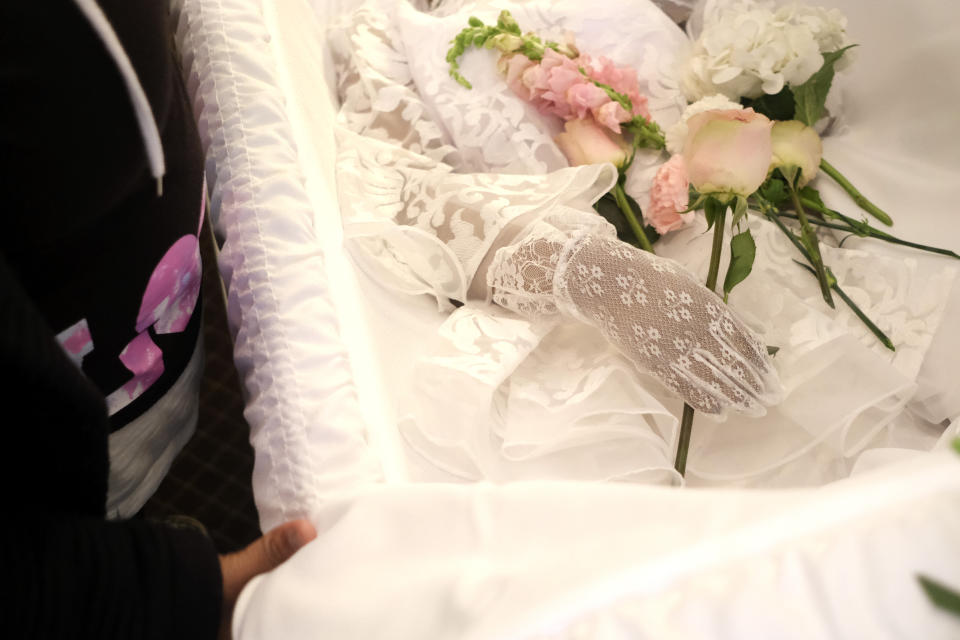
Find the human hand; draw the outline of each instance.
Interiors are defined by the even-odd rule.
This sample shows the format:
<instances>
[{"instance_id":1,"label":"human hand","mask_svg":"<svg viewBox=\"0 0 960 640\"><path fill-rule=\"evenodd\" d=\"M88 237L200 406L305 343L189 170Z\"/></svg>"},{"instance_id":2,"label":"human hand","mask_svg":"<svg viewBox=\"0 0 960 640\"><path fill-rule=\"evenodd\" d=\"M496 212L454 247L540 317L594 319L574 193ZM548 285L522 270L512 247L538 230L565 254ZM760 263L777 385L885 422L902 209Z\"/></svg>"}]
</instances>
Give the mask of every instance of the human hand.
<instances>
[{"instance_id":1,"label":"human hand","mask_svg":"<svg viewBox=\"0 0 960 640\"><path fill-rule=\"evenodd\" d=\"M219 640L229 640L231 636L231 619L236 601L243 588L252 578L275 568L284 562L298 550L318 535L314 527L307 519L298 519L279 526L268 532L240 551L219 556L223 583L223 598L221 624L218 636Z\"/></svg>"}]
</instances>

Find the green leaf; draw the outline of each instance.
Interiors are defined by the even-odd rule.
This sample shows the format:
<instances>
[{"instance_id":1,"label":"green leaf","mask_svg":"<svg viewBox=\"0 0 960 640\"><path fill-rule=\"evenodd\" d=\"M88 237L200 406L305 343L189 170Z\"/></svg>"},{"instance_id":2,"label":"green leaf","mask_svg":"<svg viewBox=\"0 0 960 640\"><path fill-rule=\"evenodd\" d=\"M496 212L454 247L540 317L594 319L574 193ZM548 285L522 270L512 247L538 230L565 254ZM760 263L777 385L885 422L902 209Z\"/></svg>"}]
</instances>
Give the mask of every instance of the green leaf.
<instances>
[{"instance_id":1,"label":"green leaf","mask_svg":"<svg viewBox=\"0 0 960 640\"><path fill-rule=\"evenodd\" d=\"M733 236L730 243L731 255L730 263L724 281L723 288L725 300L734 287L747 278L751 271L756 254L756 244L748 228L747 230Z\"/></svg>"},{"instance_id":2,"label":"green leaf","mask_svg":"<svg viewBox=\"0 0 960 640\"><path fill-rule=\"evenodd\" d=\"M830 89L835 72L834 65L848 49L857 45L850 45L837 51L823 53L824 62L820 69L811 76L806 82L793 88L795 103L795 113L794 118L810 126L814 125L820 118L823 112L825 101Z\"/></svg>"},{"instance_id":3,"label":"green leaf","mask_svg":"<svg viewBox=\"0 0 960 640\"><path fill-rule=\"evenodd\" d=\"M688 209L679 213L686 213L699 210L704 207L709 196L700 194L691 189L688 202L689 202Z\"/></svg>"},{"instance_id":4,"label":"green leaf","mask_svg":"<svg viewBox=\"0 0 960 640\"><path fill-rule=\"evenodd\" d=\"M620 209L612 192L608 192L594 204L594 209L605 219L615 227L618 239L634 246L640 246L623 213ZM645 225L643 229L651 244L655 243L661 238L652 225ZM642 220L642 212L637 202L625 192L626 199L638 220Z\"/></svg>"},{"instance_id":5,"label":"green leaf","mask_svg":"<svg viewBox=\"0 0 960 640\"><path fill-rule=\"evenodd\" d=\"M658 233L653 225L645 225L643 228L645 234L650 241L651 245L655 244L662 236Z\"/></svg>"},{"instance_id":6,"label":"green leaf","mask_svg":"<svg viewBox=\"0 0 960 640\"><path fill-rule=\"evenodd\" d=\"M612 193L608 192L601 197L593 206L596 211L616 228L618 237L620 237L622 231L629 231L625 218L620 210Z\"/></svg>"},{"instance_id":7,"label":"green leaf","mask_svg":"<svg viewBox=\"0 0 960 640\"><path fill-rule=\"evenodd\" d=\"M798 192L799 197L803 200L807 200L818 206L813 208L818 211L818 212L827 208L822 199L818 191L814 188L808 185L800 189Z\"/></svg>"},{"instance_id":8,"label":"green leaf","mask_svg":"<svg viewBox=\"0 0 960 640\"><path fill-rule=\"evenodd\" d=\"M468 20L468 24L473 27L481 27L485 24L478 18L474 16L470 16Z\"/></svg>"},{"instance_id":9,"label":"green leaf","mask_svg":"<svg viewBox=\"0 0 960 640\"><path fill-rule=\"evenodd\" d=\"M917 578L926 595L935 606L956 616L960 617L960 595L954 590L932 579L921 574L917 574Z\"/></svg>"},{"instance_id":10,"label":"green leaf","mask_svg":"<svg viewBox=\"0 0 960 640\"><path fill-rule=\"evenodd\" d=\"M780 173L788 186L795 185L800 173L799 166L791 165L777 167L776 171Z\"/></svg>"},{"instance_id":11,"label":"green leaf","mask_svg":"<svg viewBox=\"0 0 960 640\"><path fill-rule=\"evenodd\" d=\"M709 196L703 204L704 208L705 217L708 224L707 230L710 230L713 226L718 218L725 212L727 205L722 203L713 196Z\"/></svg>"},{"instance_id":12,"label":"green leaf","mask_svg":"<svg viewBox=\"0 0 960 640\"><path fill-rule=\"evenodd\" d=\"M731 228L736 227L739 222L746 216L748 211L746 198L738 195L734 200L733 215L731 223Z\"/></svg>"},{"instance_id":13,"label":"green leaf","mask_svg":"<svg viewBox=\"0 0 960 640\"><path fill-rule=\"evenodd\" d=\"M958 453L960 453L960 438L958 438L953 440L952 445L953 449Z\"/></svg>"},{"instance_id":14,"label":"green leaf","mask_svg":"<svg viewBox=\"0 0 960 640\"><path fill-rule=\"evenodd\" d=\"M771 95L767 94L755 99L741 98L741 104L746 108L753 108L756 112L764 115L773 120L780 120L784 121L794 119L796 107L793 91L789 87L785 86L779 93Z\"/></svg>"},{"instance_id":15,"label":"green leaf","mask_svg":"<svg viewBox=\"0 0 960 640\"><path fill-rule=\"evenodd\" d=\"M762 184L759 190L760 196L773 205L777 206L787 201L790 197L789 192L783 180L772 175L767 181Z\"/></svg>"},{"instance_id":16,"label":"green leaf","mask_svg":"<svg viewBox=\"0 0 960 640\"><path fill-rule=\"evenodd\" d=\"M633 197L628 192L624 191L625 198L638 221L643 222L643 216L641 207ZM654 244L659 240L661 236L652 225L643 225L643 230L652 245Z\"/></svg>"}]
</instances>

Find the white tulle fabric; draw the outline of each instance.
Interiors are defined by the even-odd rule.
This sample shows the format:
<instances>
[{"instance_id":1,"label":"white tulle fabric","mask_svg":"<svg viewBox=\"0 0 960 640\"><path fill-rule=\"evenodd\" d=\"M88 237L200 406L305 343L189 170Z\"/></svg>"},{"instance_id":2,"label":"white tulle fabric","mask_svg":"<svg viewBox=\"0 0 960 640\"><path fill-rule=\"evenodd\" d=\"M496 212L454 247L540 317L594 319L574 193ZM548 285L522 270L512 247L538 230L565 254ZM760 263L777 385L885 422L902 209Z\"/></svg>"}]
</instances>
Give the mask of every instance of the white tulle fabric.
<instances>
[{"instance_id":1,"label":"white tulle fabric","mask_svg":"<svg viewBox=\"0 0 960 640\"><path fill-rule=\"evenodd\" d=\"M496 72L493 53L472 50L463 57L462 70L475 86L470 92L448 79L443 58L450 40L473 14L491 22L501 8L510 8L524 29L576 31L580 49L636 67L656 120L667 127L678 118L683 102L673 77L688 44L680 30L656 7L643 1L589 6L576 2L503 4L445 3L432 15L402 3L374 2L341 19L330 32L341 97L338 174L346 231L358 260L381 281L405 292L432 292L443 306L448 298L464 301L477 269L504 228L517 219L529 224L576 209L583 218L595 215L586 207L610 186L612 170L601 165L568 169L551 138L559 124L537 113L510 92ZM740 407L755 417L737 417L719 425L699 420L688 466L688 482L729 482L774 486L818 484L847 475L857 455L867 448L903 442L929 447L938 432L904 409L917 394L917 379L950 297L956 269L945 261L907 258L826 246L825 255L841 285L895 342L896 354L883 349L845 306L831 311L818 302L812 282L793 261L794 249L764 220L749 222L760 247L752 276L734 292L729 305L764 344L779 347L775 366L783 383L784 401L762 417L759 403L743 400ZM535 477L626 478L655 482L676 482L672 467L680 402L664 385L640 372L595 330L561 322L546 312L551 304L535 298L521 303L508 295L499 301L533 319L517 316L478 301L456 310L440 330L440 345L419 363L412 389L404 401L400 429L406 440L435 466L461 477L502 481ZM703 222L661 240L657 251L680 262L703 281L710 249ZM649 152L634 165L627 183L642 206L661 156ZM647 339L634 349L651 349Z\"/></svg>"}]
</instances>

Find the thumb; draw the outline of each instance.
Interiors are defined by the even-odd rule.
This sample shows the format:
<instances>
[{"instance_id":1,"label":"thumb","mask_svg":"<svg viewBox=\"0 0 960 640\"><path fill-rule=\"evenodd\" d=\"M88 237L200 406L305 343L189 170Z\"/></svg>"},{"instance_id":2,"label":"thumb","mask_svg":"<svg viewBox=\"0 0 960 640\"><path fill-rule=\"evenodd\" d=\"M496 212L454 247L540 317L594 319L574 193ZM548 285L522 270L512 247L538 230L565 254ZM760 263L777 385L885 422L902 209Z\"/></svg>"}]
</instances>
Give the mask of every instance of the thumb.
<instances>
[{"instance_id":1,"label":"thumb","mask_svg":"<svg viewBox=\"0 0 960 640\"><path fill-rule=\"evenodd\" d=\"M223 582L224 610L230 610L243 588L249 580L256 576L274 569L285 561L304 545L315 538L317 534L313 525L307 519L298 519L279 526L268 532L241 551L225 555L220 557Z\"/></svg>"}]
</instances>

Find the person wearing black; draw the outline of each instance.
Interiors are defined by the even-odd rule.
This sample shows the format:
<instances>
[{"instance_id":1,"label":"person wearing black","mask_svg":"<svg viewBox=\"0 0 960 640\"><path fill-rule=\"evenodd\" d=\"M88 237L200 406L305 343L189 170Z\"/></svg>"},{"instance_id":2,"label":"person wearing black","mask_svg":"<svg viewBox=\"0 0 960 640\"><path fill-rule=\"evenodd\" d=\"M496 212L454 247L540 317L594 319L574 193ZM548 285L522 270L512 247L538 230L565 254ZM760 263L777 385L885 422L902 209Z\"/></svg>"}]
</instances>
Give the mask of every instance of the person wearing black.
<instances>
[{"instance_id":1,"label":"person wearing black","mask_svg":"<svg viewBox=\"0 0 960 640\"><path fill-rule=\"evenodd\" d=\"M170 51L166 4L141 0L40 0L0 6L0 210L4 230L0 237L0 361L5 371L0 388L7 455L0 476L6 492L2 570L13 591L0 606L0 628L6 638L213 638L227 633L232 603L249 577L276 566L316 534L307 520L297 520L271 532L240 553L219 557L205 535L141 521L104 519L137 513L195 427L196 382L201 368L198 241L204 197L202 150L181 79Z\"/></svg>"}]
</instances>

